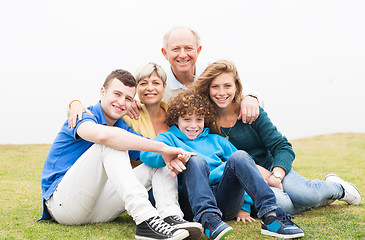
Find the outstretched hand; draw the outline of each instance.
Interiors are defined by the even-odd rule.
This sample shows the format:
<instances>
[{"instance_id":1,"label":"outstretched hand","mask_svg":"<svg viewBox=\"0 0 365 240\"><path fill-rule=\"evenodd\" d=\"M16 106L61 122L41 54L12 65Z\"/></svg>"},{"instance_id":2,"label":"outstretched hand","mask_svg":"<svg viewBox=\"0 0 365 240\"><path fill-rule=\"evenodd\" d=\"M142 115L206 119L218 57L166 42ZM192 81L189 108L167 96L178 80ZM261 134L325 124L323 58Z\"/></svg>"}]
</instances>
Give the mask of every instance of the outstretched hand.
<instances>
[{"instance_id":1,"label":"outstretched hand","mask_svg":"<svg viewBox=\"0 0 365 240\"><path fill-rule=\"evenodd\" d=\"M191 156L193 156L197 155L196 153L192 152L188 152L180 148L172 147L166 145L166 149L163 150L161 154L165 162L167 167L171 170L171 175L175 177L181 172L185 170L186 169L185 165L188 160L189 160Z\"/></svg>"},{"instance_id":2,"label":"outstretched hand","mask_svg":"<svg viewBox=\"0 0 365 240\"><path fill-rule=\"evenodd\" d=\"M238 214L237 213L236 220L239 221L246 222L250 222L250 223L257 220L255 220L255 219L250 216L250 213L241 209L240 210Z\"/></svg>"}]
</instances>

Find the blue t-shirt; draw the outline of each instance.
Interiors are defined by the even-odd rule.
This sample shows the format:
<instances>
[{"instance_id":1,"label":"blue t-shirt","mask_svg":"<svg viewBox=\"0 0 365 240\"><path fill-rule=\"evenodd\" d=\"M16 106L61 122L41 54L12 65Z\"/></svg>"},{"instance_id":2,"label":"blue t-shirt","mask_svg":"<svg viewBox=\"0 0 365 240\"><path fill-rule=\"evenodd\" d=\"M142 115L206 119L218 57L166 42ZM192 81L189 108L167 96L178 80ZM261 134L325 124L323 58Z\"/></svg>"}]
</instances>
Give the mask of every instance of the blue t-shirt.
<instances>
[{"instance_id":1,"label":"blue t-shirt","mask_svg":"<svg viewBox=\"0 0 365 240\"><path fill-rule=\"evenodd\" d=\"M42 199L43 203L43 217L39 220L45 220L53 218L50 215L44 202L50 198L66 173L82 154L91 147L95 143L84 140L77 135L77 130L81 123L88 121L91 121L103 125L107 125L100 103L99 101L96 105L87 108L94 114L94 116L84 113L81 121L77 121L76 127L72 129L68 127L68 121L65 122L51 146L44 164L43 170L41 176ZM120 118L114 125L115 127L119 127L137 135L141 136L143 135L137 133ZM129 151L130 158L135 160L139 158L140 152L138 151Z\"/></svg>"}]
</instances>

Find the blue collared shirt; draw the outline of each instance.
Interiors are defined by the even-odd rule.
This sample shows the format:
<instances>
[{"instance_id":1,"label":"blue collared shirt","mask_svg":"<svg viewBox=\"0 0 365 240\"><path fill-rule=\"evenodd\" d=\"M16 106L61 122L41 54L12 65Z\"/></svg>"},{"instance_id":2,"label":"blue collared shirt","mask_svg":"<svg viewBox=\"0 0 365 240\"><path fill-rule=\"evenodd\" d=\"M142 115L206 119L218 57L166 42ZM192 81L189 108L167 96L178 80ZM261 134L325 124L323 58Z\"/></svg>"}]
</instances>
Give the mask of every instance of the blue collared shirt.
<instances>
[{"instance_id":1,"label":"blue collared shirt","mask_svg":"<svg viewBox=\"0 0 365 240\"><path fill-rule=\"evenodd\" d=\"M43 204L43 217L39 220L44 220L51 219L51 217L44 203L44 202L50 198L66 173L82 154L91 147L95 143L84 140L77 135L77 129L83 122L90 121L103 125L107 125L103 111L99 102L95 105L87 108L94 114L94 116L84 113L81 121L77 121L76 127L72 129L68 125L68 121L65 122L51 146L47 157L45 161L41 177L42 198ZM143 135L137 133L120 118L114 125L132 133L142 136ZM130 158L135 160L139 158L140 152L138 151L129 151Z\"/></svg>"}]
</instances>

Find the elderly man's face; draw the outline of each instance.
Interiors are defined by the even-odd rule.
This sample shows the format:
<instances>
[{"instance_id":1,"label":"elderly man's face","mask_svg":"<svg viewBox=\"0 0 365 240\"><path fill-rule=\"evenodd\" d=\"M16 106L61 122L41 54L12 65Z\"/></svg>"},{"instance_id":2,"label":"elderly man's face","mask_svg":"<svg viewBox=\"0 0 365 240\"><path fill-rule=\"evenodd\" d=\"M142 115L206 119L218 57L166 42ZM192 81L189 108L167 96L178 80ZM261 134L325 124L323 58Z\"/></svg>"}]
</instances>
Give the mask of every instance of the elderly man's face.
<instances>
[{"instance_id":1,"label":"elderly man's face","mask_svg":"<svg viewBox=\"0 0 365 240\"><path fill-rule=\"evenodd\" d=\"M190 72L190 73L194 74L194 67L199 54L201 50L201 46L197 47L197 42L193 34L190 30L186 29L174 29L170 34L167 40L166 48L162 48L162 52L166 59L170 62L172 69L175 74L182 73Z\"/></svg>"}]
</instances>

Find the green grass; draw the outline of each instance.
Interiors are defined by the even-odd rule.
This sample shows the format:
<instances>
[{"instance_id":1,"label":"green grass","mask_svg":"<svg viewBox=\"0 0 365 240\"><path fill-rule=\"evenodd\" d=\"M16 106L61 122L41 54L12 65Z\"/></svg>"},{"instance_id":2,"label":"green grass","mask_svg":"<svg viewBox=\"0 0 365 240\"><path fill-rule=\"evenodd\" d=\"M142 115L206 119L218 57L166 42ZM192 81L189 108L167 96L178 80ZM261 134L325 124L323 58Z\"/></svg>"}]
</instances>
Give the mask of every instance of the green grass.
<instances>
[{"instance_id":1,"label":"green grass","mask_svg":"<svg viewBox=\"0 0 365 240\"><path fill-rule=\"evenodd\" d=\"M131 217L125 213L112 223L104 223L81 226L63 226L51 221L35 222L42 215L41 202L40 175L50 145L0 145L0 239L134 239L135 225ZM355 184L359 189L361 193L365 193L365 134L352 134L335 134L320 136L292 141L296 156L294 167L300 174L310 179L322 179L329 173L334 173ZM295 216L295 222L300 225L305 232L305 239L365 239L365 216L364 201L358 206L349 206L342 202L337 201L330 206L319 209L311 210ZM238 223L234 221L227 222L235 229L233 233L229 235L226 239L276 239L271 237L267 237L260 234L260 220L253 223Z\"/></svg>"}]
</instances>

